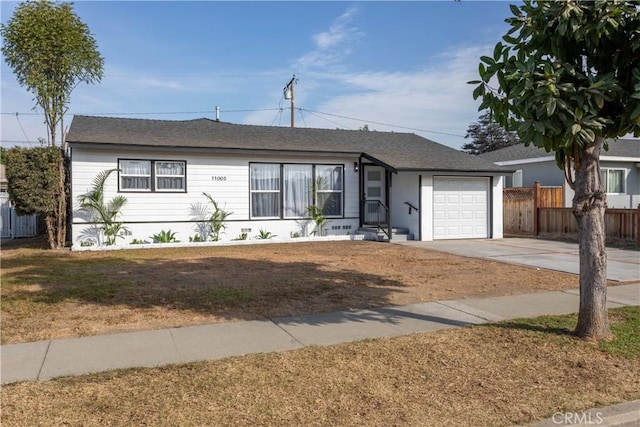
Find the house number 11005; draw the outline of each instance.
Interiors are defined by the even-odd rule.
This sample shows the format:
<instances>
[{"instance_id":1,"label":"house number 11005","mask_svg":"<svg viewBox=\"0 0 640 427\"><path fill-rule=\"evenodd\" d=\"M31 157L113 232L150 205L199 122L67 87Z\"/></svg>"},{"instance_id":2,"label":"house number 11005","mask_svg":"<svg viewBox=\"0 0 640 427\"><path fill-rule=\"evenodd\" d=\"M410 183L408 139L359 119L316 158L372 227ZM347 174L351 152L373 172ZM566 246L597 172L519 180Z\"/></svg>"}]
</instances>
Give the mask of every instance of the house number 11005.
<instances>
[{"instance_id":1,"label":"house number 11005","mask_svg":"<svg viewBox=\"0 0 640 427\"><path fill-rule=\"evenodd\" d=\"M225 176L212 176L212 180L215 181L226 181L227 179L227 177Z\"/></svg>"}]
</instances>

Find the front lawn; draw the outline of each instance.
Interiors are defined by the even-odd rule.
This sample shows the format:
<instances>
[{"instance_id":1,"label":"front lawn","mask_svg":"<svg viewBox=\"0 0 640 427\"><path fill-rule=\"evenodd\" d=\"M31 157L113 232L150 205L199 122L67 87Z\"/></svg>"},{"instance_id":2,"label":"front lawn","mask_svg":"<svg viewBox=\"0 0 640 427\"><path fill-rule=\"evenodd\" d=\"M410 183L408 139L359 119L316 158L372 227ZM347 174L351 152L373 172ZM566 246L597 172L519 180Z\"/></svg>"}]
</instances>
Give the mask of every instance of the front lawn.
<instances>
[{"instance_id":1,"label":"front lawn","mask_svg":"<svg viewBox=\"0 0 640 427\"><path fill-rule=\"evenodd\" d=\"M1 339L3 344L138 330L144 330L219 322L246 320L442 300L515 294L577 287L578 278L574 275L457 256L418 248L375 242L342 241L330 242L115 251L111 252L74 253L67 251L48 251L9 244L2 248Z\"/></svg>"}]
</instances>

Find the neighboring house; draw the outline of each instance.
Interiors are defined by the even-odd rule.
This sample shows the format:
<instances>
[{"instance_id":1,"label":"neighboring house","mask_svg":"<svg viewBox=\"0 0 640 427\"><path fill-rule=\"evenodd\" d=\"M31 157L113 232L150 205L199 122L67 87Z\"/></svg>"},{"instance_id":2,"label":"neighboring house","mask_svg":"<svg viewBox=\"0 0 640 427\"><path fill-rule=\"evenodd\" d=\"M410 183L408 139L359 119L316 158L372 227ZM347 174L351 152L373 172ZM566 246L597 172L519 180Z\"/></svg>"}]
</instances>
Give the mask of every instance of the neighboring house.
<instances>
[{"instance_id":1,"label":"neighboring house","mask_svg":"<svg viewBox=\"0 0 640 427\"><path fill-rule=\"evenodd\" d=\"M122 219L130 232L119 244L126 244L132 239L147 240L154 234L170 228L183 243L196 234L197 224L191 206L206 202L203 192L210 194L230 214L221 240L231 240L246 232L249 237L256 236L261 229L286 238L293 234L307 236L314 230L307 209L310 205L321 206L328 220L327 235L353 234L362 226L378 226L388 232L392 226L406 229L418 240L502 237L502 198L503 176L513 171L412 134L387 132L274 127L231 124L208 119L171 121L75 116L67 135L71 153L72 198L74 202L72 236L74 247L91 238L93 226L79 207L77 198L90 190L95 176L103 170L119 169L107 179L105 201L119 194L128 200L122 211Z\"/></svg>"},{"instance_id":2,"label":"neighboring house","mask_svg":"<svg viewBox=\"0 0 640 427\"><path fill-rule=\"evenodd\" d=\"M607 193L607 206L611 208L636 208L640 203L640 140L635 139L608 140L608 151L602 150L600 157L600 164L602 181ZM565 186L564 206L571 206L573 195L573 191L566 185L563 171L557 167L554 153L531 145L526 148L523 143L479 155L483 159L493 162L497 165L508 167L517 171L506 178L505 187L531 187L537 180L543 186Z\"/></svg>"}]
</instances>

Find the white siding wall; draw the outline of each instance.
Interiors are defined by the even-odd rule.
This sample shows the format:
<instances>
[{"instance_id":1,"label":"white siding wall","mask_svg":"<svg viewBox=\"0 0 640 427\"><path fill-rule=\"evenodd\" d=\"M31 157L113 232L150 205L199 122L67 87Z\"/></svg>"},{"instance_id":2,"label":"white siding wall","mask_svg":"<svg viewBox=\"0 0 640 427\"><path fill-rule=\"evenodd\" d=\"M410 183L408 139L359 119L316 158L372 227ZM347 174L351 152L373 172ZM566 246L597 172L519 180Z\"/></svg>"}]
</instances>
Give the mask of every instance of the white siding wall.
<instances>
[{"instance_id":1,"label":"white siding wall","mask_svg":"<svg viewBox=\"0 0 640 427\"><path fill-rule=\"evenodd\" d=\"M433 241L433 174L422 174L422 186L421 190L422 205L420 206L421 224L421 228L422 228L420 236L421 240L426 241Z\"/></svg>"},{"instance_id":2,"label":"white siding wall","mask_svg":"<svg viewBox=\"0 0 640 427\"><path fill-rule=\"evenodd\" d=\"M108 178L104 200L109 200L119 193L127 198L127 203L123 209L121 219L131 233L123 239L118 239L118 244L128 244L132 238L149 241L152 235L164 230L175 231L177 240L186 241L196 233L195 224L191 221L190 206L194 203L207 203L203 193L207 191L226 210L233 213L227 218L226 229L220 240L230 240L240 235L243 230L250 229L247 233L250 239L259 234L259 230L263 229L281 237L289 237L291 232L298 232L303 235L313 230L313 224L307 220L249 220L249 163L254 162L285 163L344 164L344 218L328 220L328 235L343 235L356 230L358 225L358 174L353 171L354 158L300 157L233 156L199 152L124 151L120 152L75 147L72 152L72 195L74 204L72 237L75 247L92 232L92 226L87 224L78 204L78 196L90 190L95 176L103 170L117 168L119 159L178 160L187 162L187 193L150 193L118 192L117 172ZM224 177L224 180L215 180L214 177Z\"/></svg>"},{"instance_id":3,"label":"white siding wall","mask_svg":"<svg viewBox=\"0 0 640 427\"><path fill-rule=\"evenodd\" d=\"M412 211L409 215L409 207L404 203L407 202L420 209L419 204L419 173L401 173L392 176L392 186L391 191L392 193L391 204L392 226L397 227L408 228L410 234L414 234L414 239L418 239L420 234L419 225L421 212Z\"/></svg>"},{"instance_id":4,"label":"white siding wall","mask_svg":"<svg viewBox=\"0 0 640 427\"><path fill-rule=\"evenodd\" d=\"M492 202L491 207L492 212L490 212L492 222L491 225L491 238L503 238L503 190L505 177L501 176L494 176L492 181L493 185L491 199Z\"/></svg>"}]
</instances>

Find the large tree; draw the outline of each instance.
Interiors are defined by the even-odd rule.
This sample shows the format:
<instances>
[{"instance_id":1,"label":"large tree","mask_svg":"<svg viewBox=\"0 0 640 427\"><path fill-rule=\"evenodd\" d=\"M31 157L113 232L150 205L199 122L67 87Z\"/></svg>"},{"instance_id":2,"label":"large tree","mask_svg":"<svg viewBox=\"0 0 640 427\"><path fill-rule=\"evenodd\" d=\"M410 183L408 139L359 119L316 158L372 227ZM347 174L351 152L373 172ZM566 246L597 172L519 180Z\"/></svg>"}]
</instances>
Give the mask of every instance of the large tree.
<instances>
[{"instance_id":1,"label":"large tree","mask_svg":"<svg viewBox=\"0 0 640 427\"><path fill-rule=\"evenodd\" d=\"M465 137L466 139L471 138L471 142L467 142L462 146L461 150L471 154L476 155L492 151L513 145L518 144L519 140L516 133L512 131L507 131L492 118L490 112L485 112L480 116L478 121L471 124L468 128Z\"/></svg>"},{"instance_id":2,"label":"large tree","mask_svg":"<svg viewBox=\"0 0 640 427\"><path fill-rule=\"evenodd\" d=\"M505 20L511 27L501 42L496 43L492 56L482 56L479 71L481 80L469 83L478 85L474 91L474 98L482 98L481 110L489 108L498 122L506 128L517 131L521 141L526 145L533 144L555 154L558 166L564 170L566 178L575 191L572 207L578 226L580 269L580 303L576 335L584 338L605 339L611 335L606 308L606 258L604 224L606 197L600 178L599 156L602 149L607 149L605 138L616 138L631 133L640 137L640 23L638 3L629 1L569 1L538 2L524 1L521 6L510 6L513 16Z\"/></svg>"},{"instance_id":3,"label":"large tree","mask_svg":"<svg viewBox=\"0 0 640 427\"><path fill-rule=\"evenodd\" d=\"M59 146L63 153L67 152L64 134L64 115L68 110L72 91L82 82L89 84L99 82L102 77L104 61L97 49L97 45L86 24L82 22L74 12L71 3L53 3L46 0L21 2L7 23L0 26L0 34L3 38L2 51L6 62L12 69L16 76L18 82L34 95L35 109L41 109L44 114L49 144L53 147ZM66 240L67 185L64 155L58 160L57 193L55 220L47 221L47 226L56 228L49 230L50 244L51 248L62 247ZM56 137L58 126L60 130L60 141L56 144Z\"/></svg>"}]
</instances>

